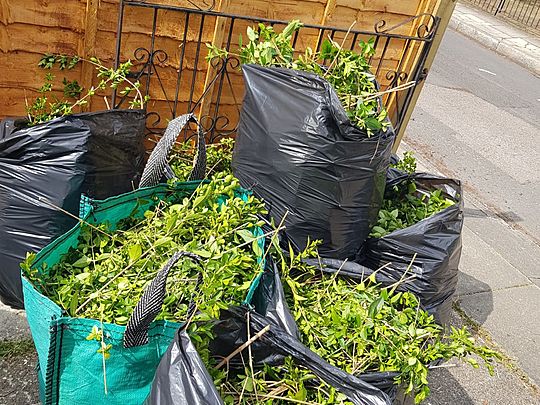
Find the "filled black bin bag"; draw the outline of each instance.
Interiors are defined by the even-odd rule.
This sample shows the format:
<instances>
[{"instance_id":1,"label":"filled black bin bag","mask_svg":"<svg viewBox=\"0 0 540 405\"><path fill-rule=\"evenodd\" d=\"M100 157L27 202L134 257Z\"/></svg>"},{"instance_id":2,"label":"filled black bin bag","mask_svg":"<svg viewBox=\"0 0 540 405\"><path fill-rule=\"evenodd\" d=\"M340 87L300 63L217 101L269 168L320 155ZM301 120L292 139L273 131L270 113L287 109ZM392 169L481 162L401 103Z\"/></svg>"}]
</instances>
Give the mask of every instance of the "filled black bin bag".
<instances>
[{"instance_id":1,"label":"filled black bin bag","mask_svg":"<svg viewBox=\"0 0 540 405\"><path fill-rule=\"evenodd\" d=\"M306 351L312 352L301 343L298 328L288 306L277 266L270 260L252 297L251 304L257 313L262 315L270 322L280 327L282 334L292 341L296 341L299 347L304 347ZM384 397L386 402L393 405L407 405L412 404L410 395L405 395L403 387L396 385L395 379L399 374L395 372L384 371L380 372L370 372L357 375L348 374L344 371L333 366L329 365L333 374L337 373L342 381L352 380L365 382L373 391L371 393L377 392L380 397ZM266 347L255 344L254 356L257 363L270 364L281 364L284 354L278 349L282 345L277 343L272 347ZM223 352L231 351L235 348L227 341L235 341L231 337L224 339L228 335L222 332L219 346L227 349ZM320 258L307 261L312 265L317 266ZM344 262L336 259L329 259L342 263ZM241 363L235 366L242 366Z\"/></svg>"},{"instance_id":2,"label":"filled black bin bag","mask_svg":"<svg viewBox=\"0 0 540 405\"><path fill-rule=\"evenodd\" d=\"M461 184L458 180L450 179L429 174L416 173L410 177L392 169L389 173L387 188L408 180L414 181L418 191L428 193L435 189L441 189L445 197L454 200L455 204L409 227L395 231L381 238L368 238L355 262L345 262L333 259L320 259L326 271L338 271L343 276L355 278L365 278L376 270L376 280L384 285L390 285L408 278L398 286L398 290L412 292L419 298L423 308L433 315L438 323L443 325L448 323L452 308L452 298L457 288L458 270L462 245L461 235L463 224L463 200ZM314 266L319 264L315 261L310 261Z\"/></svg>"},{"instance_id":3,"label":"filled black bin bag","mask_svg":"<svg viewBox=\"0 0 540 405\"><path fill-rule=\"evenodd\" d=\"M223 359L247 341L248 316L251 337L269 325L268 331L250 345L255 368L263 365L255 360L260 356L260 352L271 352L282 357L291 356L294 362L310 370L317 377L345 395L354 405L393 405L386 394L362 380L343 371L329 364L290 335L270 319L249 310L246 306L238 307L233 306L221 312L220 319L215 322L213 330L214 338L211 345L219 349L217 353L210 348L212 355L217 355L216 359ZM163 357L157 369L150 393L144 405L167 405L178 404L201 405L222 405L223 402L203 362L185 330L181 329ZM244 365L240 359L241 355L235 355L227 366L234 370L236 364L241 365L240 372L244 372Z\"/></svg>"},{"instance_id":4,"label":"filled black bin bag","mask_svg":"<svg viewBox=\"0 0 540 405\"><path fill-rule=\"evenodd\" d=\"M102 112L76 114L59 118L35 126L20 129L10 121L2 126L0 145L0 299L6 304L21 309L23 305L19 265L28 252L36 252L73 226L76 221L53 207L59 207L75 215L79 213L79 202L82 194L101 199L132 190L138 183L144 164L145 153L143 144L145 124L145 112L138 110L113 110Z\"/></svg>"},{"instance_id":5,"label":"filled black bin bag","mask_svg":"<svg viewBox=\"0 0 540 405\"><path fill-rule=\"evenodd\" d=\"M441 189L444 196L455 201L455 204L409 227L395 231L381 238L369 238L364 245L364 249L359 258L359 263L372 269L376 269L386 264L391 263L376 275L387 283L392 283L400 280L416 254L414 262L405 277L415 275L414 279L406 282L401 288L412 292L418 297L427 311L435 316L439 323L444 324L450 320L452 297L456 290L458 277L458 270L462 247L463 207L462 189L460 181L428 174L413 174L415 175L389 178L387 188L410 179L416 183L417 190L427 193L432 190Z\"/></svg>"},{"instance_id":6,"label":"filled black bin bag","mask_svg":"<svg viewBox=\"0 0 540 405\"><path fill-rule=\"evenodd\" d=\"M333 88L326 80L314 74L279 68L267 68L255 65L242 65L246 91L242 108L233 158L233 171L243 187L251 189L266 202L271 216L279 223L288 209L285 222L287 236L300 250L305 247L307 239L324 241L319 250L322 256L336 258L354 258L367 236L381 204L394 136L392 126L368 138L365 132L352 125Z\"/></svg>"}]
</instances>

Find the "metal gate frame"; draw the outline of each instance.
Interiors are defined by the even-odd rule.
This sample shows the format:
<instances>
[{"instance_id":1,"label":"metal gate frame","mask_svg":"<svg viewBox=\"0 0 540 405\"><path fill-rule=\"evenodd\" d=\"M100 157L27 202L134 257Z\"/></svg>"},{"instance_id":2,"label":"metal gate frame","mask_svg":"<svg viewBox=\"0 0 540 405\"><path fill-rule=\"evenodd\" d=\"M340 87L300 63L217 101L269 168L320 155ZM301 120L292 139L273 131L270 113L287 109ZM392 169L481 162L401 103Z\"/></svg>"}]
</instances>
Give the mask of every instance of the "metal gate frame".
<instances>
[{"instance_id":1,"label":"metal gate frame","mask_svg":"<svg viewBox=\"0 0 540 405\"><path fill-rule=\"evenodd\" d=\"M210 143L217 138L235 133L238 124L220 113L220 103L225 91L230 91L235 100L241 100L242 95L235 95L230 76L231 71L239 67L240 63L236 57L209 61L216 74L209 80L201 95L196 95L194 91L199 63L204 63L202 35L205 19L211 17L220 17L228 28L227 37L224 48L230 50L235 21L251 21L254 26L259 23L275 26L286 26L287 21L225 13L213 11L214 0L203 9L191 2L195 8L189 8L156 4L142 0L120 0L117 30L115 68L121 63L120 59L126 10L132 7L152 9L152 30L148 47L141 46L131 51L140 68L130 76L142 82L141 93L147 96L154 87L158 85L165 98L169 111L167 118L148 108L148 133L160 134L162 129L157 128L169 119L188 112L198 114L205 133ZM393 93L395 109L389 117L397 133L402 129L402 125L407 121L415 89L425 80L428 70L425 65L440 23L440 17L429 14L419 14L388 28L385 20L376 21L373 31L351 30L320 25L306 24L293 36L293 48L304 30L317 30L318 34L317 51L326 35L333 39L337 33L347 34L351 39L349 49L354 50L359 36L376 37L374 46L379 56L376 66L373 58L369 61L372 66L372 72L378 76L385 61L385 56L392 41L402 41L405 45L396 69L387 71L384 77L388 83L386 88L395 87L411 81L416 85L405 90ZM156 46L156 30L158 26L160 12L178 12L178 31L181 36L178 41L182 48L177 74L176 89L166 89L159 74L159 69L169 58L166 52ZM198 31L197 48L191 80L189 98L187 110L179 111L179 91L184 72L184 63L188 29L193 28L192 23L196 15L200 21L194 29ZM419 21L414 35L404 35L393 33L398 27ZM414 63L409 71L404 71L405 56L411 47L418 47ZM121 108L127 97L119 97L115 90L111 104L116 108ZM202 115L200 109L203 101L208 95L210 99L211 108ZM193 135L186 132L185 137Z\"/></svg>"}]
</instances>

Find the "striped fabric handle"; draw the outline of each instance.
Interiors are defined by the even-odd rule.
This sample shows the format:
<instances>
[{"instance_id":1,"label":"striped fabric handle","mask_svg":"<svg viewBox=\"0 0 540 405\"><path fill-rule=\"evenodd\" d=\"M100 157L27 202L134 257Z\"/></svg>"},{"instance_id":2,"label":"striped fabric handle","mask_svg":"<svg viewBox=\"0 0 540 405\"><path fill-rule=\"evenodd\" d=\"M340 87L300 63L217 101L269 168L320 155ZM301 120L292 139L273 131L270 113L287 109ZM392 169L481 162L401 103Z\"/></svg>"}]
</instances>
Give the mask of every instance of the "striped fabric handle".
<instances>
[{"instance_id":1,"label":"striped fabric handle","mask_svg":"<svg viewBox=\"0 0 540 405\"><path fill-rule=\"evenodd\" d=\"M192 171L189 176L189 180L200 180L204 179L206 170L206 147L204 133L201 127L193 114L189 113L178 117L170 121L166 129L164 134L153 150L143 171L139 187L145 187L154 186L160 183L164 177L169 179L174 177L174 174L168 163L169 155L180 133L189 122L193 122L197 124L197 151Z\"/></svg>"},{"instance_id":2,"label":"striped fabric handle","mask_svg":"<svg viewBox=\"0 0 540 405\"><path fill-rule=\"evenodd\" d=\"M184 251L180 251L175 253L146 289L137 304L127 324L124 336L124 347L129 348L144 345L148 343L148 330L151 323L161 311L166 292L166 282L170 271L183 256L191 259L200 265L202 262L202 258L196 254ZM186 319L190 319L197 308L193 299L190 302ZM202 273L199 273L195 290L196 292L202 282Z\"/></svg>"}]
</instances>

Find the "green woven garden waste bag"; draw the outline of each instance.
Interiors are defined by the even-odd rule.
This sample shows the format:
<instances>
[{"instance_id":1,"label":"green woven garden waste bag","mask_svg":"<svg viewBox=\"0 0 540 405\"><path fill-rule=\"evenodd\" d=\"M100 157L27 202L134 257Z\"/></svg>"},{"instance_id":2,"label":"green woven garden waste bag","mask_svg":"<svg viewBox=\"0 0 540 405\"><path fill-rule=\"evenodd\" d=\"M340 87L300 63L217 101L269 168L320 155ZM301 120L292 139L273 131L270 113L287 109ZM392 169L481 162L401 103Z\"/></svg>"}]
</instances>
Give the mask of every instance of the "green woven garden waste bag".
<instances>
[{"instance_id":1,"label":"green woven garden waste bag","mask_svg":"<svg viewBox=\"0 0 540 405\"><path fill-rule=\"evenodd\" d=\"M23 290L28 320L38 355L39 366L40 396L43 404L82 404L86 403L133 404L142 403L148 392L156 366L173 338L179 325L173 322L163 321L152 322L148 330L148 344L124 349L123 340L126 327L113 324L102 324L107 343L113 345L115 355L108 358L106 367L107 395L105 391L103 371L103 356L95 351L97 342L86 339L94 326L102 328L100 320L68 317L58 305L37 291L23 275ZM141 189L92 204L86 203L84 220L92 225L108 221L112 228L121 220L129 216L140 217L158 201L166 199L178 200L190 195L201 182L194 181L171 188L163 185ZM76 226L39 252L32 267L40 268L44 262L51 266L57 263L70 248L77 245L81 226Z\"/></svg>"},{"instance_id":2,"label":"green woven garden waste bag","mask_svg":"<svg viewBox=\"0 0 540 405\"><path fill-rule=\"evenodd\" d=\"M157 365L173 339L180 324L168 321L153 321L162 307L145 296L164 271L165 276L161 277L163 294L167 274L176 262L169 262L158 274L140 299L127 326L103 323L96 319L78 318L71 317L49 298L41 294L27 278L23 276L23 290L28 320L38 355L39 366L40 396L45 405L55 404L142 404L149 392ZM177 202L192 194L201 181L192 181L173 186L161 185L141 189L105 200L84 202L81 211L85 213L83 220L90 224L108 223L113 232L117 223L125 218L142 218L146 211L161 201ZM76 226L38 253L32 264L31 269L42 269L44 262L50 267L59 262L64 254L77 244L81 226ZM104 366L103 354L97 352L101 342L88 338L94 330L103 330L104 341L112 346L111 355ZM128 332L133 319L137 320L133 326L132 337L134 345L126 347ZM265 248L261 237L258 241L261 251ZM190 259L197 259L196 255L184 252ZM241 191L240 197L247 199L247 192ZM261 236L262 232L258 227L253 233Z\"/></svg>"}]
</instances>

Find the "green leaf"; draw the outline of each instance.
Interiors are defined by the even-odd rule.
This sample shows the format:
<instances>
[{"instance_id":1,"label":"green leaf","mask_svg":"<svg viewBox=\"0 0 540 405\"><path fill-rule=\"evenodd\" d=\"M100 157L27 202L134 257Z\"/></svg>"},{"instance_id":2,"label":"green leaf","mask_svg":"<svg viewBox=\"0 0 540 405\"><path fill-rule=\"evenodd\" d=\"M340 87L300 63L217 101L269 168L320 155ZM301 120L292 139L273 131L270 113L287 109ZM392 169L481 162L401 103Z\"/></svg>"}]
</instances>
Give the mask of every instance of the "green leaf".
<instances>
[{"instance_id":1,"label":"green leaf","mask_svg":"<svg viewBox=\"0 0 540 405\"><path fill-rule=\"evenodd\" d=\"M255 238L255 237L251 231L245 229L241 229L236 232L245 242L250 242L254 240Z\"/></svg>"},{"instance_id":2,"label":"green leaf","mask_svg":"<svg viewBox=\"0 0 540 405\"><path fill-rule=\"evenodd\" d=\"M253 28L248 26L247 29L247 35L249 40L252 41L256 41L257 37L257 33L253 30Z\"/></svg>"},{"instance_id":3,"label":"green leaf","mask_svg":"<svg viewBox=\"0 0 540 405\"><path fill-rule=\"evenodd\" d=\"M92 261L89 257L85 256L82 256L82 257L73 263L73 267L80 268L84 268L88 266Z\"/></svg>"},{"instance_id":4,"label":"green leaf","mask_svg":"<svg viewBox=\"0 0 540 405\"><path fill-rule=\"evenodd\" d=\"M259 240L253 240L252 245L252 249L254 254L258 257L262 257L264 253L260 245L259 244Z\"/></svg>"},{"instance_id":5,"label":"green leaf","mask_svg":"<svg viewBox=\"0 0 540 405\"><path fill-rule=\"evenodd\" d=\"M212 257L212 253L206 250L202 249L195 249L197 250L192 250L192 252L204 258L208 258Z\"/></svg>"},{"instance_id":6,"label":"green leaf","mask_svg":"<svg viewBox=\"0 0 540 405\"><path fill-rule=\"evenodd\" d=\"M142 248L139 244L135 244L128 247L128 254L131 262L133 262L137 260L142 254Z\"/></svg>"}]
</instances>

